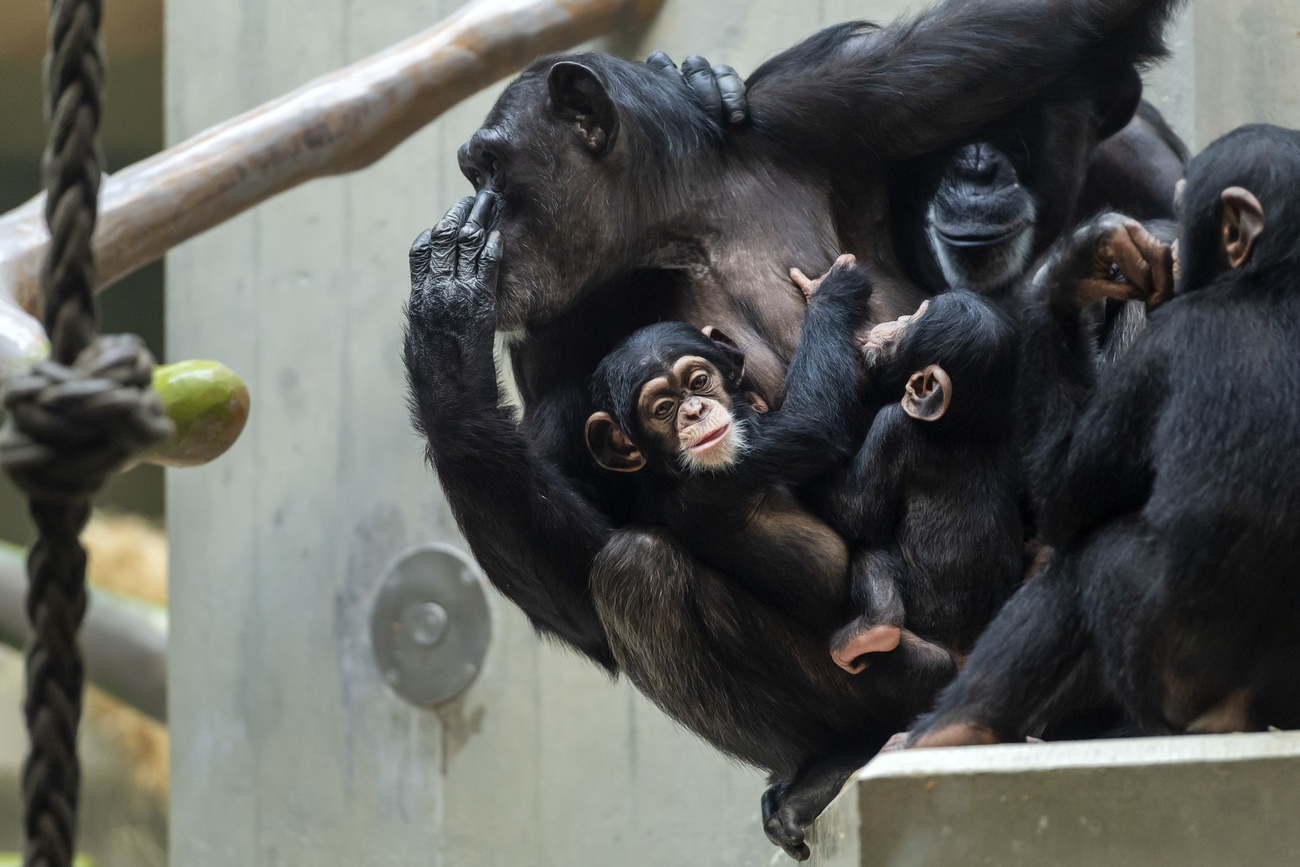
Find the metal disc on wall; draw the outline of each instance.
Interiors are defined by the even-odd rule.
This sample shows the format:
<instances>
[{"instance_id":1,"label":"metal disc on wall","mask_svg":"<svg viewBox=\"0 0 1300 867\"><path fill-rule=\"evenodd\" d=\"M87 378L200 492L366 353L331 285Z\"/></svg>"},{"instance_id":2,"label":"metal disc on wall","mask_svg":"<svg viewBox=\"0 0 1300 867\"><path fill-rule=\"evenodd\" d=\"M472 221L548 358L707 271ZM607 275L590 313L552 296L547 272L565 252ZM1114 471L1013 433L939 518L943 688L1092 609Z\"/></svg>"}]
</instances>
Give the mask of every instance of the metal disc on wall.
<instances>
[{"instance_id":1,"label":"metal disc on wall","mask_svg":"<svg viewBox=\"0 0 1300 867\"><path fill-rule=\"evenodd\" d=\"M479 568L467 554L453 547L441 544L426 544L404 553L388 571L375 601L371 624L372 649L381 674L393 689L412 704L429 707L447 701L462 692L480 671L491 636L490 614Z\"/></svg>"}]
</instances>

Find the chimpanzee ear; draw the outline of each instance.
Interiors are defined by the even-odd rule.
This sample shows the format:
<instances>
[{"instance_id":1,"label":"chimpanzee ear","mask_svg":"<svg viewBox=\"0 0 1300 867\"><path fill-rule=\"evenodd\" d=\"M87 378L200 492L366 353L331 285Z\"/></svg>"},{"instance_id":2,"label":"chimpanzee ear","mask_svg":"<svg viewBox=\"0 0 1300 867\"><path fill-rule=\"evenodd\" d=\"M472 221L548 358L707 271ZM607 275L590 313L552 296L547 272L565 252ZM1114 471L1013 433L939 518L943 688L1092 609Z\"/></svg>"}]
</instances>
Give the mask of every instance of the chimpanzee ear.
<instances>
[{"instance_id":1,"label":"chimpanzee ear","mask_svg":"<svg viewBox=\"0 0 1300 867\"><path fill-rule=\"evenodd\" d=\"M931 422L936 421L944 415L949 405L952 394L952 383L947 373L939 365L930 365L923 370L913 373L909 379L901 404L905 413L914 419Z\"/></svg>"},{"instance_id":2,"label":"chimpanzee ear","mask_svg":"<svg viewBox=\"0 0 1300 867\"><path fill-rule=\"evenodd\" d=\"M563 118L576 124L584 144L594 156L601 157L613 147L619 131L619 118L617 108L600 79L591 68L573 61L559 61L551 67L548 78L548 85L551 107Z\"/></svg>"},{"instance_id":3,"label":"chimpanzee ear","mask_svg":"<svg viewBox=\"0 0 1300 867\"><path fill-rule=\"evenodd\" d=\"M1265 229L1265 215L1262 205L1249 190L1234 186L1224 190L1221 195L1224 208L1221 230L1225 254L1231 267L1238 268L1247 263L1253 254L1256 242Z\"/></svg>"},{"instance_id":4,"label":"chimpanzee ear","mask_svg":"<svg viewBox=\"0 0 1300 867\"><path fill-rule=\"evenodd\" d=\"M1103 76L1103 83L1093 101L1098 121L1097 135L1099 141L1110 137L1126 127L1133 118L1139 106L1143 90L1142 80L1136 68L1129 64L1124 64L1110 76Z\"/></svg>"},{"instance_id":5,"label":"chimpanzee ear","mask_svg":"<svg viewBox=\"0 0 1300 867\"><path fill-rule=\"evenodd\" d=\"M731 364L733 372L729 383L734 386L739 385L743 378L745 370L745 356L734 340L715 326L709 325L701 329L705 336L711 339Z\"/></svg>"},{"instance_id":6,"label":"chimpanzee ear","mask_svg":"<svg viewBox=\"0 0 1300 867\"><path fill-rule=\"evenodd\" d=\"M647 460L621 429L611 415L605 412L596 412L589 417L585 430L585 437L590 452L598 464L607 469L620 472L636 472L645 466Z\"/></svg>"}]
</instances>

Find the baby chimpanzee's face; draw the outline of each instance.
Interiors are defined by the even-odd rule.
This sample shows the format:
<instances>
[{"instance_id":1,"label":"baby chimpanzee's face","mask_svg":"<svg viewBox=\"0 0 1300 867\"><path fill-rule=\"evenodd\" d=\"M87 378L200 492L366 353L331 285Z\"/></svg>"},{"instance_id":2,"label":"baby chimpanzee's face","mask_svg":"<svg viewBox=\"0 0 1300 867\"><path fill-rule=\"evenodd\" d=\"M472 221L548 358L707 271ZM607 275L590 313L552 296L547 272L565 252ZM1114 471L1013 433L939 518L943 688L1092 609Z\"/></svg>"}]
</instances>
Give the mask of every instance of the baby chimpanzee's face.
<instances>
[{"instance_id":1,"label":"baby chimpanzee's face","mask_svg":"<svg viewBox=\"0 0 1300 867\"><path fill-rule=\"evenodd\" d=\"M676 360L668 372L647 382L642 388L638 399L637 418L640 429L634 438L648 447L655 443L660 454L667 460L675 458L682 469L688 472L720 470L730 466L744 450L743 428L735 417L733 403L723 378L715 366L704 358L688 355Z\"/></svg>"}]
</instances>

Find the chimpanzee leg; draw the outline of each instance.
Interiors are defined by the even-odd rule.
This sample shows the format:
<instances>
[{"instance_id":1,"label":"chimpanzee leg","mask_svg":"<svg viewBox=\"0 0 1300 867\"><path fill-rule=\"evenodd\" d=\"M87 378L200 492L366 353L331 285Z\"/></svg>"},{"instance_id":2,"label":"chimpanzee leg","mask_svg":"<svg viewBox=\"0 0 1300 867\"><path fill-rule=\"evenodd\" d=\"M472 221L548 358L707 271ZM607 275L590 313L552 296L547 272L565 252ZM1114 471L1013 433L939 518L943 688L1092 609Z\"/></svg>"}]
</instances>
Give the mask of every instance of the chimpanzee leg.
<instances>
[{"instance_id":1,"label":"chimpanzee leg","mask_svg":"<svg viewBox=\"0 0 1300 867\"><path fill-rule=\"evenodd\" d=\"M867 763L876 753L875 749L843 753L811 764L791 782L781 781L774 783L764 794L762 800L762 814L765 832L772 841L783 848L797 860L803 861L811 854L805 841L804 828L811 824L839 793L853 773Z\"/></svg>"},{"instance_id":2,"label":"chimpanzee leg","mask_svg":"<svg viewBox=\"0 0 1300 867\"><path fill-rule=\"evenodd\" d=\"M832 657L840 667L854 674L862 672L868 665L867 653L891 653L891 668L900 666L906 671L902 676L923 682L939 684L947 682L955 671L953 657L942 645L923 639L903 627L905 616L899 584L905 574L905 566L897 548L867 548L855 553L851 569L852 594L863 613L833 634L830 645Z\"/></svg>"},{"instance_id":3,"label":"chimpanzee leg","mask_svg":"<svg viewBox=\"0 0 1300 867\"><path fill-rule=\"evenodd\" d=\"M1043 709L1056 698L1058 688L1090 648L1078 583L1080 576L1073 556L1058 554L1039 576L1023 585L1000 612L976 644L961 675L941 693L935 711L918 720L908 744L912 746L938 746L1023 740L1030 726L1041 719Z\"/></svg>"},{"instance_id":4,"label":"chimpanzee leg","mask_svg":"<svg viewBox=\"0 0 1300 867\"><path fill-rule=\"evenodd\" d=\"M593 564L591 592L618 664L643 693L671 716L722 751L772 772L778 781L764 798L768 837L795 857L807 857L801 829L833 796L849 773L872 756L898 726L905 725L908 708L926 698L915 683L890 678L891 697L877 682L889 676L874 671L848 679L833 665L822 638L758 601L726 577L697 563L666 529L616 530Z\"/></svg>"},{"instance_id":5,"label":"chimpanzee leg","mask_svg":"<svg viewBox=\"0 0 1300 867\"><path fill-rule=\"evenodd\" d=\"M833 658L840 667L854 674L861 672L868 664L861 658L864 654L893 651L899 644L904 611L899 584L905 573L901 557L896 548L865 548L854 554L851 566L851 596L863 613L833 634L830 645Z\"/></svg>"}]
</instances>

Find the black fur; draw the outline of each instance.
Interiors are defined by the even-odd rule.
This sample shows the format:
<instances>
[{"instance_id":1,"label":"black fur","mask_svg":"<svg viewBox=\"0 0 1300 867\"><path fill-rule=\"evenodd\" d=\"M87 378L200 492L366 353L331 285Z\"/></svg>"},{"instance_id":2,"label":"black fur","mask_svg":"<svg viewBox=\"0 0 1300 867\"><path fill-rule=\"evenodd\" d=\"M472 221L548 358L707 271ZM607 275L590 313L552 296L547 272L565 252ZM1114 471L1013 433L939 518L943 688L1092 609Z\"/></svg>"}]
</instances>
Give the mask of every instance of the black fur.
<instances>
[{"instance_id":1,"label":"black fur","mask_svg":"<svg viewBox=\"0 0 1300 867\"><path fill-rule=\"evenodd\" d=\"M927 290L910 285L893 245L884 197L892 169L1005 127L1023 125L1033 148L1067 139L1072 147L1044 149L1035 190L1045 205L1040 231L1048 240L1072 208L1084 160L1101 127L1092 105L1117 82L1132 81L1133 64L1160 54L1158 31L1176 0L1063 0L1010 4L995 0L951 0L913 23L865 33L851 26L826 32L781 55L748 82L752 124L725 132L691 96L687 84L653 67L592 54L578 58L589 72L568 77L581 86L557 99L548 79L553 60L537 61L511 85L461 153L462 169L498 206L491 225L501 231L500 269L473 275L462 263L479 261L469 240L482 241L480 225L458 246L454 237L470 206L462 202L434 236L423 235L413 249L413 295L405 353L414 414L459 526L490 580L542 629L614 672L609 611L597 610L591 578L615 545L640 545L645 536L614 532L629 516L630 480L604 480L581 443L582 423L591 410L586 380L618 340L639 327L668 318L719 327L740 345L757 392L776 408L806 305L786 277L791 266L819 274L845 249L882 272L869 312L877 322L913 310ZM733 626L756 602L729 582L694 583L704 571L684 552L653 560L665 593L619 628L645 630L648 644L671 628L679 644L645 656L647 692L711 741L761 764L767 754L807 755L783 741L788 736L833 749L879 742L906 704L856 681L842 696L815 673L833 667L821 646L808 651L811 669L794 664L799 652L761 675L747 667L771 649L750 646L721 662L707 657L708 629ZM525 408L521 421L499 403L492 355L494 329L523 331L510 353ZM712 690L744 700L723 719L699 718L700 696ZM794 736L777 717L795 706L821 720ZM592 129L613 107L618 129ZM793 818L776 810L788 841ZM804 803L797 789L782 789L792 804Z\"/></svg>"},{"instance_id":2,"label":"black fur","mask_svg":"<svg viewBox=\"0 0 1300 867\"><path fill-rule=\"evenodd\" d=\"M1300 445L1300 288L1296 276L1300 261L1300 133L1257 125L1226 135L1190 163L1181 239L1184 273L1176 297L1153 314L1146 332L1114 367L1098 374L1078 340L1077 314L1067 302L1080 257L1090 255L1097 234L1085 228L1063 250L1030 295L1026 377L1042 378L1027 414L1034 440L1032 471L1042 502L1039 533L1058 550L1044 572L1015 595L981 638L962 675L944 692L935 712L919 722L914 741L964 725L984 729L1001 739L1018 739L1091 691L1118 701L1141 732L1160 733L1226 725L1232 729L1299 726L1300 589L1295 582L1300 521L1300 476L1291 457ZM1220 242L1221 192L1234 184L1251 190L1263 204L1267 226L1248 264L1229 269ZM1076 695L1061 695L1064 682Z\"/></svg>"},{"instance_id":3,"label":"black fur","mask_svg":"<svg viewBox=\"0 0 1300 867\"><path fill-rule=\"evenodd\" d=\"M885 549L886 555L859 556L854 582L855 599L866 612L860 624L851 624L843 634L865 625L905 625L913 632L963 655L1019 583L1024 571L1023 534L1019 510L1020 479L1014 446L1012 409L1016 390L1017 336L1010 316L972 292L954 291L934 298L925 314L907 325L895 350L875 375L875 393L888 404L880 411L847 474L832 495L827 512L836 528L847 538L869 550ZM949 408L935 421L911 418L899 403L910 375L932 364L940 365L952 381Z\"/></svg>"}]
</instances>

